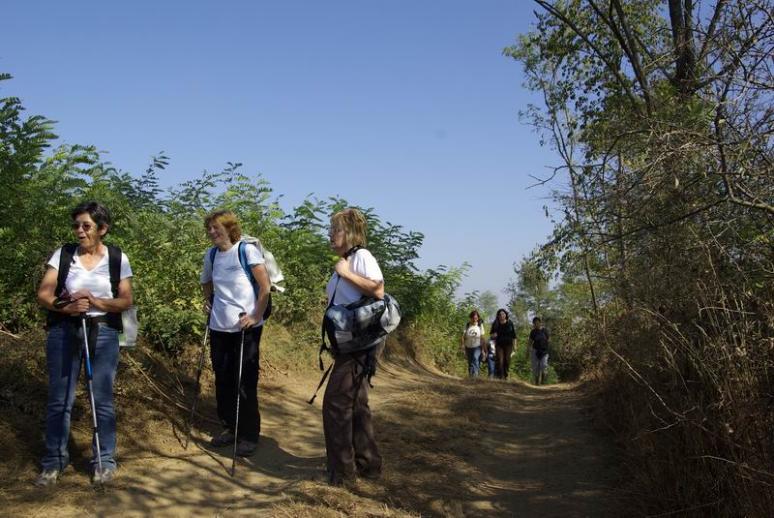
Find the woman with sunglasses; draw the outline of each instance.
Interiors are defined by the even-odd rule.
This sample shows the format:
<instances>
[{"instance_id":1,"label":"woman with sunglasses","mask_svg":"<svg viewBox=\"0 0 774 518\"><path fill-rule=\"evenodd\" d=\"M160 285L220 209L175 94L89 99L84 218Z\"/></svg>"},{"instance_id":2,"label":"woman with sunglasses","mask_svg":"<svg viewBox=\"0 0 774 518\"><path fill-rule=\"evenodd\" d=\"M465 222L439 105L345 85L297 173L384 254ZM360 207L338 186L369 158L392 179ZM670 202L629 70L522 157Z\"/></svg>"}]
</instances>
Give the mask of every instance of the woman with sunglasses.
<instances>
[{"instance_id":1,"label":"woman with sunglasses","mask_svg":"<svg viewBox=\"0 0 774 518\"><path fill-rule=\"evenodd\" d=\"M92 480L96 485L111 482L115 474L116 420L113 404L113 384L117 370L119 349L118 336L121 325L121 313L132 305L131 270L127 256L118 249L105 245L102 240L112 226L108 208L96 202L85 202L71 210L72 227L77 243L63 246L54 252L47 264L47 268L37 292L38 303L48 311L46 352L49 384L45 436L45 452L41 462L42 470L35 482L39 487L54 485L69 462L68 443L72 408L84 353L83 319L85 319L93 378L93 394L96 411L99 445L99 460L96 440L93 438ZM117 287L111 280L110 258L120 256Z\"/></svg>"}]
</instances>

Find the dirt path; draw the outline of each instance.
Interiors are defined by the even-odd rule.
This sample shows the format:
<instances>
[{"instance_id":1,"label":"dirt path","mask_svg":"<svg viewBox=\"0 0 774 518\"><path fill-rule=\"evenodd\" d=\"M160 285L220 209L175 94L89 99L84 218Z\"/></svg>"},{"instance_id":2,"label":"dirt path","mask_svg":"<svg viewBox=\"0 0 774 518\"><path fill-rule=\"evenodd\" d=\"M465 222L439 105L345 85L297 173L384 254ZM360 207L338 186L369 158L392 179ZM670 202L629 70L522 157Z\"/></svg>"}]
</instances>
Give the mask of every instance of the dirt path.
<instances>
[{"instance_id":1,"label":"dirt path","mask_svg":"<svg viewBox=\"0 0 774 518\"><path fill-rule=\"evenodd\" d=\"M244 515L289 516L619 516L615 493L615 466L604 440L596 436L590 426L584 396L571 385L538 389L515 383L461 380L433 373L411 364L390 362L378 374L372 396L377 434L385 461L385 473L379 481L359 480L353 488L331 488L322 482L324 451L319 400L313 407L305 403L317 382L315 375L301 381L277 375L262 387L262 436L256 456L238 465L236 478L229 477L230 449L210 450L205 443L214 426L204 421L188 448L183 450L175 417L161 411L149 412L144 429L134 432L120 423L119 476L112 487L101 493L90 488L82 460L66 472L57 488L41 492L31 487L34 465L30 460L17 468L20 475L0 490L0 514L18 516L221 516ZM76 430L76 449L86 450L88 430ZM211 398L204 400L202 412L214 415Z\"/></svg>"}]
</instances>

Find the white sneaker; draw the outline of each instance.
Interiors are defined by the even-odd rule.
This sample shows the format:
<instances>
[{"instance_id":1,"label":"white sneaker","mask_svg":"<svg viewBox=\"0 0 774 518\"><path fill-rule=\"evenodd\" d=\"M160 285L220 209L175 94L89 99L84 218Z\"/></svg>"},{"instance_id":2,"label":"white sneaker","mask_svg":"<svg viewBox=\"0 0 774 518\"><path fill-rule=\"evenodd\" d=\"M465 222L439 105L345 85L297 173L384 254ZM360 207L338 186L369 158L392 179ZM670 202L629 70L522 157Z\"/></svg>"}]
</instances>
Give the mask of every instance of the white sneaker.
<instances>
[{"instance_id":1,"label":"white sneaker","mask_svg":"<svg viewBox=\"0 0 774 518\"><path fill-rule=\"evenodd\" d=\"M101 472L98 467L95 470L92 477L92 484L97 485L103 485L112 482L115 476L116 469L111 467L101 469L103 470Z\"/></svg>"},{"instance_id":2,"label":"white sneaker","mask_svg":"<svg viewBox=\"0 0 774 518\"><path fill-rule=\"evenodd\" d=\"M36 479L34 483L36 487L47 487L55 485L61 472L59 469L43 469Z\"/></svg>"}]
</instances>

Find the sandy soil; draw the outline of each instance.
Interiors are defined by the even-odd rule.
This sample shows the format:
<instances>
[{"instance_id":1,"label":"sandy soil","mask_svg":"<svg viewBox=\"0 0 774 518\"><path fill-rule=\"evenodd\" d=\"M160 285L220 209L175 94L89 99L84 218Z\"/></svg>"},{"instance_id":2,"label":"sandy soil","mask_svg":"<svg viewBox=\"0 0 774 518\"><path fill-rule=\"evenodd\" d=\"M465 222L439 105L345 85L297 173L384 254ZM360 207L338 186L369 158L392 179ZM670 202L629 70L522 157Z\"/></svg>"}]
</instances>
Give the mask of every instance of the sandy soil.
<instances>
[{"instance_id":1,"label":"sandy soil","mask_svg":"<svg viewBox=\"0 0 774 518\"><path fill-rule=\"evenodd\" d=\"M386 362L375 379L371 397L377 433L385 464L381 480L360 480L348 488L332 488L323 483L324 453L320 408L322 393L313 407L306 403L319 378L313 375L300 379L274 371L261 384L262 437L256 456L238 463L236 477L230 477L230 448L212 449L206 443L216 428L213 395L205 393L192 441L184 448L185 393L179 383L158 384L152 380L175 378L163 372L150 372L145 400L130 397L119 388L115 401L119 410L119 474L113 485L103 491L92 488L88 480L88 409L81 406L74 426L72 447L73 463L54 488L41 491L32 486L40 449L41 424L33 423L22 432L10 421L0 424L0 437L6 439L0 451L4 466L0 470L0 514L7 516L210 516L537 516L544 517L621 516L623 507L616 489L616 464L608 439L595 432L591 422L588 397L578 386L564 385L536 388L516 382L456 379L431 371L406 360Z\"/></svg>"}]
</instances>

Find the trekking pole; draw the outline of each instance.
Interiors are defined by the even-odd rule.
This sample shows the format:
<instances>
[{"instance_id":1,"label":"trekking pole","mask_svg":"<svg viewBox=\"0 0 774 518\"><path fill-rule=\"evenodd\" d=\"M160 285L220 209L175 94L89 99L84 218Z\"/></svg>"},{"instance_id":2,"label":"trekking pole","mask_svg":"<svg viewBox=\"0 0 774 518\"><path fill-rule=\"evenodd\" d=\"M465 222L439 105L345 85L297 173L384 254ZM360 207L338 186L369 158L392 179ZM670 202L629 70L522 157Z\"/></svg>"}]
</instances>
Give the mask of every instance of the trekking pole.
<instances>
[{"instance_id":1,"label":"trekking pole","mask_svg":"<svg viewBox=\"0 0 774 518\"><path fill-rule=\"evenodd\" d=\"M99 477L96 477L101 485L102 483L103 467L102 465L98 423L93 387L93 375L89 350L88 337L88 332L86 322L86 316L84 312L81 317L83 336L85 368L87 385L89 394L93 419L93 433L96 445L99 473Z\"/></svg>"},{"instance_id":2,"label":"trekking pole","mask_svg":"<svg viewBox=\"0 0 774 518\"><path fill-rule=\"evenodd\" d=\"M200 395L200 380L205 359L206 345L209 332L209 328L210 314L208 314L205 330L204 338L199 361L196 377L194 402L193 400L191 411L189 416L184 449L187 449L191 436L194 418Z\"/></svg>"},{"instance_id":3,"label":"trekking pole","mask_svg":"<svg viewBox=\"0 0 774 518\"><path fill-rule=\"evenodd\" d=\"M237 389L236 410L234 432L234 443L232 459L231 476L234 477L235 473L236 462L237 446L239 431L238 425L239 421L239 409L241 385L243 354L245 335L245 329L242 327L239 359L239 363L237 385ZM240 319L247 313L243 312L239 314Z\"/></svg>"}]
</instances>

